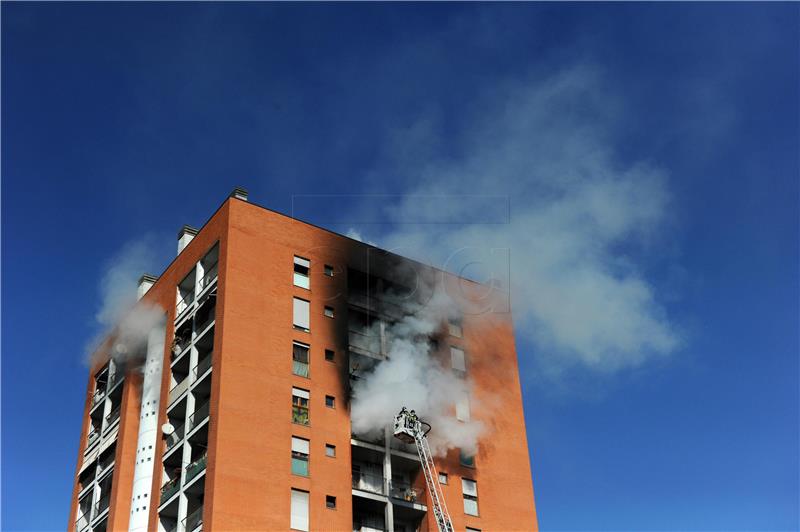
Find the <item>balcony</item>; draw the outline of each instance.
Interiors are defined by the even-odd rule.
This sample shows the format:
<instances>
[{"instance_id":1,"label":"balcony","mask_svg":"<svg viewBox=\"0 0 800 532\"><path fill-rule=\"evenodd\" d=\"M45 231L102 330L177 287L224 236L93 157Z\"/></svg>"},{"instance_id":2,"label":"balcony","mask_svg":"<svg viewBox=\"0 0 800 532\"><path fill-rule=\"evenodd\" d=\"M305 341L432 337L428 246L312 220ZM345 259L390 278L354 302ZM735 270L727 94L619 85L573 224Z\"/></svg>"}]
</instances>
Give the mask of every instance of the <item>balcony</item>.
<instances>
[{"instance_id":1,"label":"balcony","mask_svg":"<svg viewBox=\"0 0 800 532\"><path fill-rule=\"evenodd\" d=\"M205 358L199 361L197 365L193 369L194 379L197 380L201 376L205 374L208 369L212 367L212 355L210 352Z\"/></svg>"},{"instance_id":2,"label":"balcony","mask_svg":"<svg viewBox=\"0 0 800 532\"><path fill-rule=\"evenodd\" d=\"M357 469L352 469L352 488L363 491L380 495L385 495L384 482L384 477L378 474L365 472Z\"/></svg>"},{"instance_id":3,"label":"balcony","mask_svg":"<svg viewBox=\"0 0 800 532\"><path fill-rule=\"evenodd\" d=\"M186 468L186 482L188 482L206 469L207 459L207 454L203 454L202 456L190 464Z\"/></svg>"},{"instance_id":4,"label":"balcony","mask_svg":"<svg viewBox=\"0 0 800 532\"><path fill-rule=\"evenodd\" d=\"M82 532L88 529L90 524L87 516L83 515L77 519L75 526L75 530L78 532Z\"/></svg>"},{"instance_id":5,"label":"balcony","mask_svg":"<svg viewBox=\"0 0 800 532\"><path fill-rule=\"evenodd\" d=\"M196 408L195 412L189 417L187 424L187 433L191 432L191 431L209 417L209 410L210 406L207 400L206 402Z\"/></svg>"},{"instance_id":6,"label":"balcony","mask_svg":"<svg viewBox=\"0 0 800 532\"><path fill-rule=\"evenodd\" d=\"M349 332L349 346L371 354L380 356L381 352L381 343L380 336L366 332L362 332L351 330Z\"/></svg>"},{"instance_id":7,"label":"balcony","mask_svg":"<svg viewBox=\"0 0 800 532\"><path fill-rule=\"evenodd\" d=\"M99 431L93 429L89 433L87 437L87 449L91 447L96 443L99 441L100 435Z\"/></svg>"},{"instance_id":8,"label":"balcony","mask_svg":"<svg viewBox=\"0 0 800 532\"><path fill-rule=\"evenodd\" d=\"M93 395L92 397L91 408L93 408L99 404L105 397L105 395L104 391L100 390L96 390Z\"/></svg>"},{"instance_id":9,"label":"balcony","mask_svg":"<svg viewBox=\"0 0 800 532\"><path fill-rule=\"evenodd\" d=\"M190 307L194 300L194 291L188 293L184 296L178 300L176 307L176 315L179 317Z\"/></svg>"},{"instance_id":10,"label":"balcony","mask_svg":"<svg viewBox=\"0 0 800 532\"><path fill-rule=\"evenodd\" d=\"M410 484L403 482L392 481L390 488L390 496L395 499L401 500L410 503L414 503L423 504L424 500L424 493L422 489L413 487Z\"/></svg>"},{"instance_id":11,"label":"balcony","mask_svg":"<svg viewBox=\"0 0 800 532\"><path fill-rule=\"evenodd\" d=\"M218 263L215 262L212 266L209 267L207 272L201 280L199 289L202 291L209 286L217 279L218 275Z\"/></svg>"},{"instance_id":12,"label":"balcony","mask_svg":"<svg viewBox=\"0 0 800 532\"><path fill-rule=\"evenodd\" d=\"M107 494L102 496L94 505L94 510L92 515L92 519L96 519L99 516L109 508L110 500L110 496L111 495Z\"/></svg>"},{"instance_id":13,"label":"balcony","mask_svg":"<svg viewBox=\"0 0 800 532\"><path fill-rule=\"evenodd\" d=\"M176 477L167 482L161 489L161 493L160 502L162 504L179 491L180 487L180 477L176 475Z\"/></svg>"},{"instance_id":14,"label":"balcony","mask_svg":"<svg viewBox=\"0 0 800 532\"><path fill-rule=\"evenodd\" d=\"M189 378L184 378L181 382L176 384L170 389L168 397L168 405L171 406L176 400L182 396L184 392L188 389L189 385Z\"/></svg>"},{"instance_id":15,"label":"balcony","mask_svg":"<svg viewBox=\"0 0 800 532\"><path fill-rule=\"evenodd\" d=\"M203 506L195 510L183 520L183 528L185 532L198 532L202 530Z\"/></svg>"},{"instance_id":16,"label":"balcony","mask_svg":"<svg viewBox=\"0 0 800 532\"><path fill-rule=\"evenodd\" d=\"M106 417L106 431L119 419L120 415L120 405L117 405Z\"/></svg>"},{"instance_id":17,"label":"balcony","mask_svg":"<svg viewBox=\"0 0 800 532\"><path fill-rule=\"evenodd\" d=\"M115 388L115 386L123 380L124 375L123 371L118 367L110 377L107 388L109 392Z\"/></svg>"},{"instance_id":18,"label":"balcony","mask_svg":"<svg viewBox=\"0 0 800 532\"><path fill-rule=\"evenodd\" d=\"M181 426L176 427L174 432L166 437L166 447L165 452L170 450L178 443L183 439L184 433L184 425L179 425Z\"/></svg>"}]
</instances>

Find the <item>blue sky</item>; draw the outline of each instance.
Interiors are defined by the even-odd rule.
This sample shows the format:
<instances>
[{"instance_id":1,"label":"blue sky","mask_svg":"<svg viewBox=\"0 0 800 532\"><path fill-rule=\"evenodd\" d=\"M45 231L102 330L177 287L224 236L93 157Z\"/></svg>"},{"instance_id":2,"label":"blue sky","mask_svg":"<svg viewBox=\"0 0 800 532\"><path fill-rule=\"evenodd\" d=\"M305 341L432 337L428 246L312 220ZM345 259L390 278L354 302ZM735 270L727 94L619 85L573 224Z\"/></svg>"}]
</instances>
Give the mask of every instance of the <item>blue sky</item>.
<instances>
[{"instance_id":1,"label":"blue sky","mask_svg":"<svg viewBox=\"0 0 800 532\"><path fill-rule=\"evenodd\" d=\"M2 4L2 528L7 531L64 529L74 472L86 378L84 347L97 330L99 279L126 243L148 241L157 270L173 258L176 230L183 224L201 225L235 185L247 187L254 202L288 213L296 194L345 194L337 201L318 201L314 216L343 232L352 228L382 245L425 246L429 238L448 237L463 243L492 237L511 250L515 315L539 525L546 530L798 530L798 512L798 119L799 115L798 4L231 4ZM466 224L435 227L407 201L388 207L359 194L454 194L464 190L511 197L512 223L496 232ZM357 224L368 217L385 223ZM417 224L397 223L415 215Z\"/></svg>"}]
</instances>

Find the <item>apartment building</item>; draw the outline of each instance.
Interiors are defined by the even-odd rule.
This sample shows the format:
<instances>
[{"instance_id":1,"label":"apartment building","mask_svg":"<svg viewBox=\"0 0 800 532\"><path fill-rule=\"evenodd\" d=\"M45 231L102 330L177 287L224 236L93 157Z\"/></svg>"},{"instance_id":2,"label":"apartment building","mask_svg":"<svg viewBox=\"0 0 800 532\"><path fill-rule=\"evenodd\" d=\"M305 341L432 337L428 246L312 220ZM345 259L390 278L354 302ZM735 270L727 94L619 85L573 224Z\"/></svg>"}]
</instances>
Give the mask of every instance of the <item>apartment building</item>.
<instances>
[{"instance_id":1,"label":"apartment building","mask_svg":"<svg viewBox=\"0 0 800 532\"><path fill-rule=\"evenodd\" d=\"M163 311L165 327L149 333L137 358L113 356L114 334L103 345L90 372L68 529L95 532L110 530L149 530L187 532L204 530L438 531L416 447L391 437L389 430L360 435L352 432L350 411L354 382L366 378L389 357L393 340L390 327L404 312L397 295L419 293L414 274L456 284L461 292L480 294L487 288L248 202L247 193L238 188L198 231L185 226L179 234L179 254L159 277L142 276L139 304ZM444 317L430 339L431 353L447 371L471 382L470 396L456 399L453 416L459 420L480 419L487 428L475 454L453 447L435 459L446 504L456 530L483 531L537 530L537 524L511 317L506 310ZM404 405L414 409L414 396L402 398ZM410 280L398 271L412 272Z\"/></svg>"}]
</instances>

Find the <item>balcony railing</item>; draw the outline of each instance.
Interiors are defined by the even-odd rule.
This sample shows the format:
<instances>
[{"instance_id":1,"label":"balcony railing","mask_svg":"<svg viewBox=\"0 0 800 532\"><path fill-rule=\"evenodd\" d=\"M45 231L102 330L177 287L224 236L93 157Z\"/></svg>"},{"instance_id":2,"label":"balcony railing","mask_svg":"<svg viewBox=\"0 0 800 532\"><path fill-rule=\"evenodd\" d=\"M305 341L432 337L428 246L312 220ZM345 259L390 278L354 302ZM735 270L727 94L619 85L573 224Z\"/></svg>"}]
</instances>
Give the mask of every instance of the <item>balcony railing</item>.
<instances>
[{"instance_id":1,"label":"balcony railing","mask_svg":"<svg viewBox=\"0 0 800 532\"><path fill-rule=\"evenodd\" d=\"M360 532L365 529L369 530L371 532L378 531L383 532L387 532L387 528L385 526L383 517L378 515L366 515L362 516L354 516L353 525L353 530L356 532Z\"/></svg>"},{"instance_id":2,"label":"balcony railing","mask_svg":"<svg viewBox=\"0 0 800 532\"><path fill-rule=\"evenodd\" d=\"M105 396L105 393L101 390L96 390L93 395L92 397L92 401L91 406L93 407L100 403Z\"/></svg>"},{"instance_id":3,"label":"balcony railing","mask_svg":"<svg viewBox=\"0 0 800 532\"><path fill-rule=\"evenodd\" d=\"M364 472L359 470L353 469L352 474L352 487L356 489L382 495L385 495L384 482L384 478L382 475Z\"/></svg>"},{"instance_id":4,"label":"balcony railing","mask_svg":"<svg viewBox=\"0 0 800 532\"><path fill-rule=\"evenodd\" d=\"M189 383L189 378L184 378L181 382L176 384L170 389L168 397L168 405L172 405L178 398L182 396L184 392L188 389Z\"/></svg>"},{"instance_id":5,"label":"balcony railing","mask_svg":"<svg viewBox=\"0 0 800 532\"><path fill-rule=\"evenodd\" d=\"M423 498L423 490L419 488L413 487L409 483L392 481L390 487L390 497L412 503L420 502Z\"/></svg>"},{"instance_id":6,"label":"balcony railing","mask_svg":"<svg viewBox=\"0 0 800 532\"><path fill-rule=\"evenodd\" d=\"M200 458L189 464L186 468L186 482L188 482L200 473L205 470L207 462L207 455L203 454Z\"/></svg>"},{"instance_id":7,"label":"balcony railing","mask_svg":"<svg viewBox=\"0 0 800 532\"><path fill-rule=\"evenodd\" d=\"M378 335L371 334L349 330L349 345L375 354L381 354L381 341Z\"/></svg>"},{"instance_id":8,"label":"balcony railing","mask_svg":"<svg viewBox=\"0 0 800 532\"><path fill-rule=\"evenodd\" d=\"M81 515L76 522L75 529L78 532L83 532L89 528L89 520L86 515Z\"/></svg>"},{"instance_id":9,"label":"balcony railing","mask_svg":"<svg viewBox=\"0 0 800 532\"><path fill-rule=\"evenodd\" d=\"M194 378L196 379L202 375L211 367L212 363L212 353L209 353L204 359L200 360L196 366L193 369Z\"/></svg>"},{"instance_id":10,"label":"balcony railing","mask_svg":"<svg viewBox=\"0 0 800 532\"><path fill-rule=\"evenodd\" d=\"M184 425L178 426L173 433L167 436L166 441L166 449L167 451L171 449L178 443L183 439L184 433Z\"/></svg>"},{"instance_id":11,"label":"balcony railing","mask_svg":"<svg viewBox=\"0 0 800 532\"><path fill-rule=\"evenodd\" d=\"M106 417L106 423L107 421L106 430L115 422L119 419L120 415L120 407L118 404Z\"/></svg>"},{"instance_id":12,"label":"balcony railing","mask_svg":"<svg viewBox=\"0 0 800 532\"><path fill-rule=\"evenodd\" d=\"M124 374L121 369L117 368L117 369L110 377L107 388L110 392L114 388L116 384L120 382L124 376Z\"/></svg>"},{"instance_id":13,"label":"balcony railing","mask_svg":"<svg viewBox=\"0 0 800 532\"><path fill-rule=\"evenodd\" d=\"M187 433L192 430L209 417L209 402L207 401L196 408L195 412L189 417L187 424Z\"/></svg>"},{"instance_id":14,"label":"balcony railing","mask_svg":"<svg viewBox=\"0 0 800 532\"><path fill-rule=\"evenodd\" d=\"M176 306L176 313L178 317L190 306L194 299L194 291L187 293L183 298L180 298Z\"/></svg>"},{"instance_id":15,"label":"balcony railing","mask_svg":"<svg viewBox=\"0 0 800 532\"><path fill-rule=\"evenodd\" d=\"M180 476L175 477L162 486L161 491L161 495L160 502L162 503L169 499L173 495L179 490L180 486Z\"/></svg>"},{"instance_id":16,"label":"balcony railing","mask_svg":"<svg viewBox=\"0 0 800 532\"><path fill-rule=\"evenodd\" d=\"M200 290L204 289L212 283L217 278L218 274L218 263L214 263L211 267L208 268L208 271L201 280L200 285Z\"/></svg>"},{"instance_id":17,"label":"balcony railing","mask_svg":"<svg viewBox=\"0 0 800 532\"><path fill-rule=\"evenodd\" d=\"M95 503L94 510L92 517L94 519L106 510L108 509L110 501L110 497L107 493L106 495L104 495Z\"/></svg>"},{"instance_id":18,"label":"balcony railing","mask_svg":"<svg viewBox=\"0 0 800 532\"><path fill-rule=\"evenodd\" d=\"M183 521L184 529L185 532L197 532L202 530L203 507L200 507L187 516Z\"/></svg>"},{"instance_id":19,"label":"balcony railing","mask_svg":"<svg viewBox=\"0 0 800 532\"><path fill-rule=\"evenodd\" d=\"M99 431L95 430L91 430L88 435L87 438L87 449L93 445L97 442L100 436Z\"/></svg>"}]
</instances>

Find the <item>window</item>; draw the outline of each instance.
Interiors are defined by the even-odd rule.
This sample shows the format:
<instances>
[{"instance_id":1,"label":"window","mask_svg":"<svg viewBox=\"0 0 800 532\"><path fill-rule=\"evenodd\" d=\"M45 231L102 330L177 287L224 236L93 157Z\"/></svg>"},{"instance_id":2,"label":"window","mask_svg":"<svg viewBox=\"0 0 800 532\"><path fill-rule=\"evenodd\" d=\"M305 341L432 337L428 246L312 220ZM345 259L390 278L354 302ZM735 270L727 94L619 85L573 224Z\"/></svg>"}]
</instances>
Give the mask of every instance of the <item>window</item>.
<instances>
[{"instance_id":1,"label":"window","mask_svg":"<svg viewBox=\"0 0 800 532\"><path fill-rule=\"evenodd\" d=\"M306 289L310 289L310 282L309 278L310 264L310 260L296 256L294 258L294 285Z\"/></svg>"},{"instance_id":2,"label":"window","mask_svg":"<svg viewBox=\"0 0 800 532\"><path fill-rule=\"evenodd\" d=\"M467 479L462 479L462 490L464 502L464 513L468 515L478 516L477 485L475 481Z\"/></svg>"},{"instance_id":3,"label":"window","mask_svg":"<svg viewBox=\"0 0 800 532\"><path fill-rule=\"evenodd\" d=\"M448 322L448 331L450 335L461 339L463 333L461 321L459 320L452 320Z\"/></svg>"},{"instance_id":4,"label":"window","mask_svg":"<svg viewBox=\"0 0 800 532\"><path fill-rule=\"evenodd\" d=\"M309 441L305 439L292 436L292 453L291 470L292 474L303 476L308 476L309 448Z\"/></svg>"},{"instance_id":5,"label":"window","mask_svg":"<svg viewBox=\"0 0 800 532\"><path fill-rule=\"evenodd\" d=\"M481 532L481 530L479 529L468 527L466 527L466 532Z\"/></svg>"},{"instance_id":6,"label":"window","mask_svg":"<svg viewBox=\"0 0 800 532\"><path fill-rule=\"evenodd\" d=\"M333 277L334 275L334 270L333 266L326 264L324 266L324 273L326 276Z\"/></svg>"},{"instance_id":7,"label":"window","mask_svg":"<svg viewBox=\"0 0 800 532\"><path fill-rule=\"evenodd\" d=\"M447 473L442 473L441 471L438 475L440 484L447 485L448 483L448 477Z\"/></svg>"},{"instance_id":8,"label":"window","mask_svg":"<svg viewBox=\"0 0 800 532\"><path fill-rule=\"evenodd\" d=\"M324 314L326 317L333 318L334 316L334 311L333 307L327 306L325 306L324 310Z\"/></svg>"},{"instance_id":9,"label":"window","mask_svg":"<svg viewBox=\"0 0 800 532\"><path fill-rule=\"evenodd\" d=\"M470 422L470 415L469 398L467 392L462 392L456 403L456 417L459 421L466 422Z\"/></svg>"},{"instance_id":10,"label":"window","mask_svg":"<svg viewBox=\"0 0 800 532\"><path fill-rule=\"evenodd\" d=\"M295 328L305 331L310 331L310 321L309 317L310 313L310 302L299 298L293 298L293 324Z\"/></svg>"},{"instance_id":11,"label":"window","mask_svg":"<svg viewBox=\"0 0 800 532\"><path fill-rule=\"evenodd\" d=\"M299 388L293 388L292 393L292 422L307 425L309 424L309 404L310 392Z\"/></svg>"},{"instance_id":12,"label":"window","mask_svg":"<svg viewBox=\"0 0 800 532\"><path fill-rule=\"evenodd\" d=\"M336 455L336 449L335 445L330 444L326 444L325 446L325 450L326 456L331 457L335 457Z\"/></svg>"},{"instance_id":13,"label":"window","mask_svg":"<svg viewBox=\"0 0 800 532\"><path fill-rule=\"evenodd\" d=\"M463 350L456 347L452 346L450 347L451 361L451 366L454 372L458 375L463 377L466 373L465 354Z\"/></svg>"},{"instance_id":14,"label":"window","mask_svg":"<svg viewBox=\"0 0 800 532\"><path fill-rule=\"evenodd\" d=\"M329 349L325 349L325 360L333 362L335 358L335 353L334 351Z\"/></svg>"},{"instance_id":15,"label":"window","mask_svg":"<svg viewBox=\"0 0 800 532\"><path fill-rule=\"evenodd\" d=\"M309 492L293 489L291 491L290 529L308 532L309 530Z\"/></svg>"},{"instance_id":16,"label":"window","mask_svg":"<svg viewBox=\"0 0 800 532\"><path fill-rule=\"evenodd\" d=\"M327 407L331 408L335 408L335 399L333 396L327 395L325 397L325 403Z\"/></svg>"},{"instance_id":17,"label":"window","mask_svg":"<svg viewBox=\"0 0 800 532\"><path fill-rule=\"evenodd\" d=\"M470 455L466 454L463 450L459 450L459 461L462 466L474 468L475 466L475 459L474 455Z\"/></svg>"},{"instance_id":18,"label":"window","mask_svg":"<svg viewBox=\"0 0 800 532\"><path fill-rule=\"evenodd\" d=\"M293 355L292 353L293 361L293 374L303 377L309 377L309 346L298 342L293 342Z\"/></svg>"},{"instance_id":19,"label":"window","mask_svg":"<svg viewBox=\"0 0 800 532\"><path fill-rule=\"evenodd\" d=\"M331 509L335 509L336 507L336 496L326 495L326 508Z\"/></svg>"}]
</instances>

